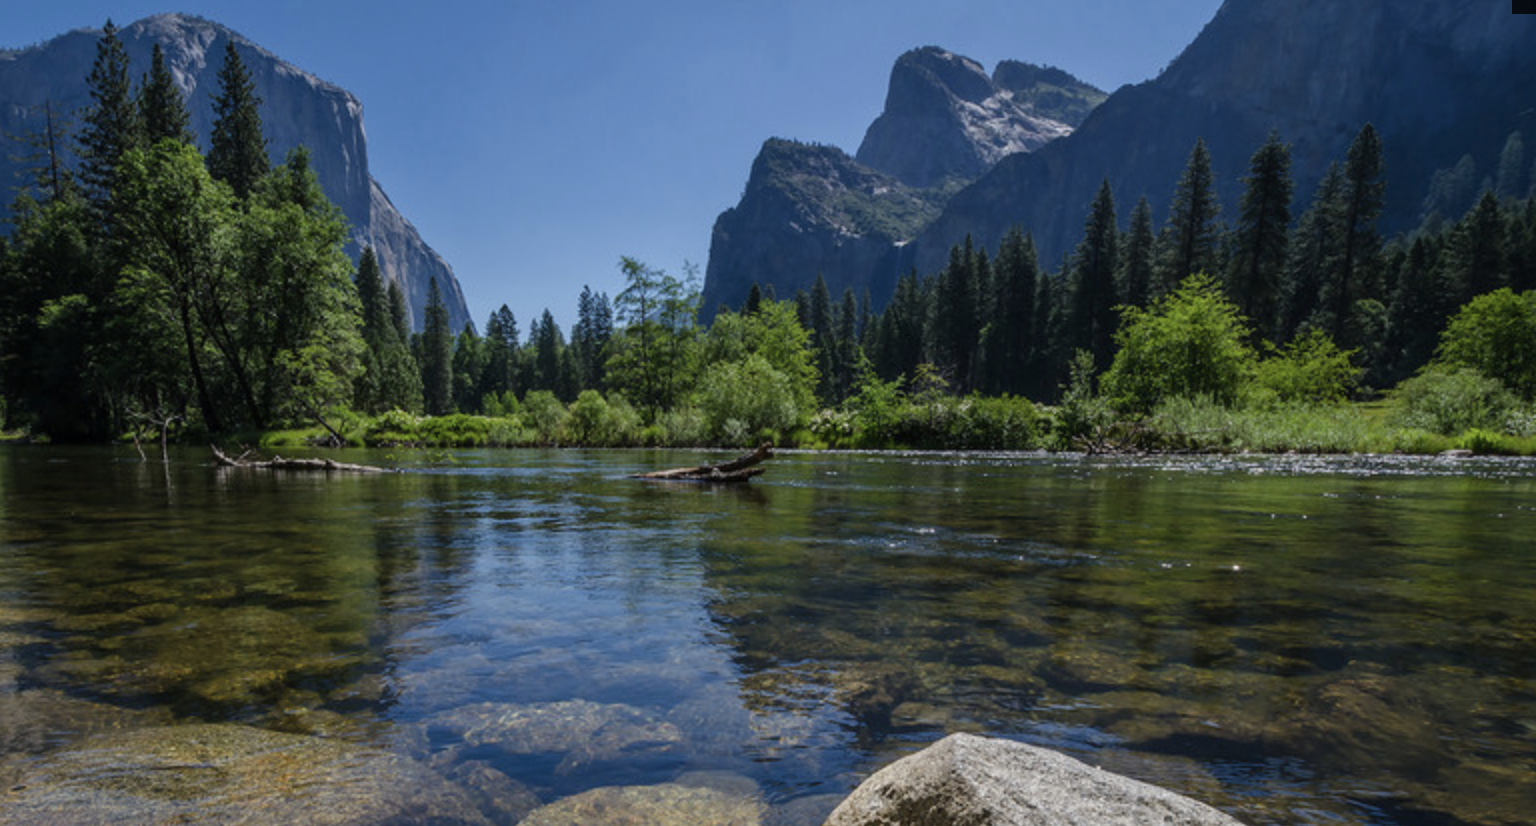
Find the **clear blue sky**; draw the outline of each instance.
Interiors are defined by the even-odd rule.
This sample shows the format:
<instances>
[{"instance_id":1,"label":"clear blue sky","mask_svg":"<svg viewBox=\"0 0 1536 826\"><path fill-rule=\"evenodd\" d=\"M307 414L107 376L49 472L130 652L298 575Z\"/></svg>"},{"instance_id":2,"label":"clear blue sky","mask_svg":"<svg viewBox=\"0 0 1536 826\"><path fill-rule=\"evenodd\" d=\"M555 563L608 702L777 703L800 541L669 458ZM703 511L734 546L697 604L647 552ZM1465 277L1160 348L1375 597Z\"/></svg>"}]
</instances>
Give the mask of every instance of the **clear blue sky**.
<instances>
[{"instance_id":1,"label":"clear blue sky","mask_svg":"<svg viewBox=\"0 0 1536 826\"><path fill-rule=\"evenodd\" d=\"M1055 65L1107 90L1152 78L1188 44L1220 6L1220 0L654 0L409 0L173 0L180 5L133 1L35 0L9 3L0 26L0 46L22 47L111 18L120 26L159 12L188 12L223 23L300 68L352 91L364 104L371 171L405 215L455 269L478 326L503 302L512 308L523 328L547 306L567 332L583 284L615 295L622 286L617 260L625 254L678 275L688 260L704 271L714 217L737 202L762 140L779 137L836 145L852 154L882 106L891 65L907 49L933 44L978 60L990 70L1003 58Z\"/></svg>"}]
</instances>

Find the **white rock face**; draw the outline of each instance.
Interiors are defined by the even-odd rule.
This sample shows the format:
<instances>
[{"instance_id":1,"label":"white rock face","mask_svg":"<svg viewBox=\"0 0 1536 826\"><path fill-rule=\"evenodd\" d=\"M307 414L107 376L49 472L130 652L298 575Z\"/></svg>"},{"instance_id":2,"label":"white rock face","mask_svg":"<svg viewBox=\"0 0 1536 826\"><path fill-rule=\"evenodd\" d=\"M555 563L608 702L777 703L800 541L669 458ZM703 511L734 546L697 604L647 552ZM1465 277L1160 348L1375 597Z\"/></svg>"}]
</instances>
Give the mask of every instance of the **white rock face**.
<instances>
[{"instance_id":1,"label":"white rock face","mask_svg":"<svg viewBox=\"0 0 1536 826\"><path fill-rule=\"evenodd\" d=\"M1084 824L1099 826L1241 826L1240 822L1208 806L1166 790L1094 768L1059 753L1015 742L957 733L872 775L832 812L824 826L1061 826Z\"/></svg>"},{"instance_id":2,"label":"white rock face","mask_svg":"<svg viewBox=\"0 0 1536 826\"><path fill-rule=\"evenodd\" d=\"M385 276L400 281L417 327L421 325L430 279L438 279L454 331L470 320L459 285L450 267L397 211L370 174L362 104L347 91L299 69L229 29L208 20L181 14L162 14L123 27L119 33L130 58L130 73L136 82L149 69L153 44L161 44L168 66L185 96L194 133L205 150L213 128L212 102L219 89L217 78L228 42L233 41L263 101L261 113L272 160L279 164L290 149L303 144L311 150L311 165L328 197L342 209L351 224L355 255L368 243L376 247ZM100 36L99 30L79 29L32 48L0 53L0 132L16 135L42 133L49 105L56 117L79 121L78 114L90 105L86 83ZM15 186L24 167L7 154L0 152L0 186Z\"/></svg>"},{"instance_id":3,"label":"white rock face","mask_svg":"<svg viewBox=\"0 0 1536 826\"><path fill-rule=\"evenodd\" d=\"M868 130L856 156L859 163L891 175L914 187L927 187L952 177L971 179L980 176L1008 154L1034 150L1073 131L1070 125L1035 114L1026 103L1016 101L1013 91L997 86L976 61L930 46L901 55L892 71L885 109Z\"/></svg>"}]
</instances>

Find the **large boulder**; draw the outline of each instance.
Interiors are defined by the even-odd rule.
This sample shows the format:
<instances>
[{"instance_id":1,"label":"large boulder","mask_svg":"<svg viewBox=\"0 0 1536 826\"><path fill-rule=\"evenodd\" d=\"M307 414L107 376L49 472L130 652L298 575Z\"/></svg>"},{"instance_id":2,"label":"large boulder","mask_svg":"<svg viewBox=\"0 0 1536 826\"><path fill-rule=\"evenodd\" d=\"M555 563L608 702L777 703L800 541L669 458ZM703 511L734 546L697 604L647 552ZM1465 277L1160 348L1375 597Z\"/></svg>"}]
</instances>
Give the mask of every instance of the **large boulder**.
<instances>
[{"instance_id":1,"label":"large boulder","mask_svg":"<svg viewBox=\"0 0 1536 826\"><path fill-rule=\"evenodd\" d=\"M832 812L825 826L1087 826L1140 826L1145 823L1166 826L1240 826L1239 822L1211 807L1166 790L1086 765L1063 754L1015 742L957 733L872 775Z\"/></svg>"}]
</instances>

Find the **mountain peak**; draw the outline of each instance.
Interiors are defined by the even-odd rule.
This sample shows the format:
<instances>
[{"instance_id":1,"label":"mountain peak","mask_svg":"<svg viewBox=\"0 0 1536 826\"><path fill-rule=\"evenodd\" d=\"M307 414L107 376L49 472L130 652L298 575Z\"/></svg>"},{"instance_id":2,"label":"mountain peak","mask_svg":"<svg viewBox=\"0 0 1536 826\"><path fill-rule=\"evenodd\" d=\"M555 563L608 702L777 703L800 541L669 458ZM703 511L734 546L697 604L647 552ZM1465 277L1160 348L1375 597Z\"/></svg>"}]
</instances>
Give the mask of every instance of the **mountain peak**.
<instances>
[{"instance_id":1,"label":"mountain peak","mask_svg":"<svg viewBox=\"0 0 1536 826\"><path fill-rule=\"evenodd\" d=\"M1020 70L1029 64L1000 65L998 78L988 75L981 63L933 45L908 51L898 58L892 70L884 111L869 128L856 156L860 163L894 176L911 186L928 187L953 179L974 180L1007 155L1034 150L1072 131L1072 125L1052 115L1066 115L1078 121L1104 94L1062 72L1046 90L1039 76Z\"/></svg>"}]
</instances>

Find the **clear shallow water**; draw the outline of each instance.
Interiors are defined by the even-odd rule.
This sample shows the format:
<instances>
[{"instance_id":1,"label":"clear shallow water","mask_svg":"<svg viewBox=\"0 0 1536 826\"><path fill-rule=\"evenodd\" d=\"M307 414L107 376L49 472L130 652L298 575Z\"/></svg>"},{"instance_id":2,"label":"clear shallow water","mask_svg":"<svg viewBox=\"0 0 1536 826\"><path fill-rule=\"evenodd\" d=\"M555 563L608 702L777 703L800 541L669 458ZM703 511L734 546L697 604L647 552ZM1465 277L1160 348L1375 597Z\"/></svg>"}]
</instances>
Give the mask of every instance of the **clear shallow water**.
<instances>
[{"instance_id":1,"label":"clear shallow water","mask_svg":"<svg viewBox=\"0 0 1536 826\"><path fill-rule=\"evenodd\" d=\"M1026 455L784 454L751 487L721 488L630 481L631 472L692 463L694 455L662 452L351 452L345 460L401 465L399 475L318 477L215 471L194 451L165 466L124 451L0 447L0 745L14 762L69 749L86 735L162 723L233 722L377 745L452 773L455 767L486 764L548 801L601 786L664 783L689 770L724 770L756 780L782 822L812 822L871 771L952 731L979 731L1037 743L1207 801L1250 823L1529 824L1536 802L1536 464L1521 461L1341 458L1107 460Z\"/></svg>"}]
</instances>

